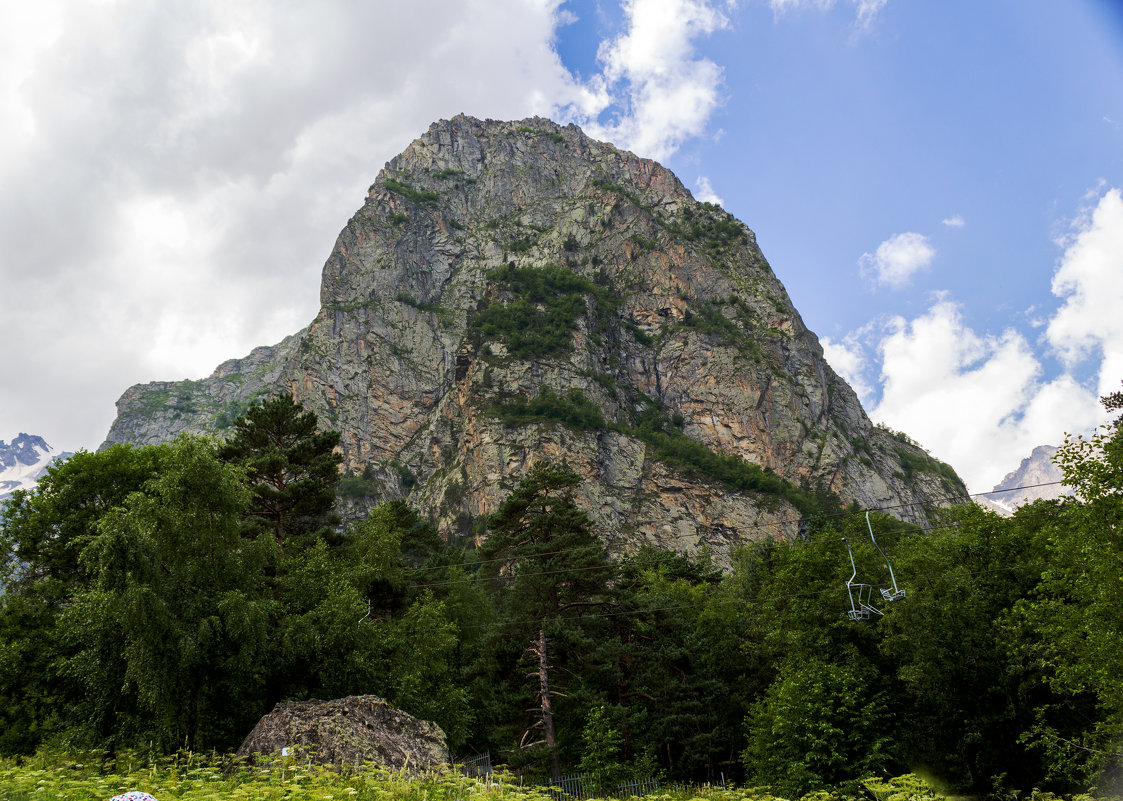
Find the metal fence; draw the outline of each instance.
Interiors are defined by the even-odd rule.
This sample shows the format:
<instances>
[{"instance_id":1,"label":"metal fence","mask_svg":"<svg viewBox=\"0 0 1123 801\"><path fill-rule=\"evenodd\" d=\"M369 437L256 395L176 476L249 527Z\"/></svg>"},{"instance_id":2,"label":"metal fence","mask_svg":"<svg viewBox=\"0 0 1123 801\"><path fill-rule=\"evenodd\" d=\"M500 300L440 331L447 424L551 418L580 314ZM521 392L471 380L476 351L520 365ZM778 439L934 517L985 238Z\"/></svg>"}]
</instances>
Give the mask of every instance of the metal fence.
<instances>
[{"instance_id":1,"label":"metal fence","mask_svg":"<svg viewBox=\"0 0 1123 801\"><path fill-rule=\"evenodd\" d=\"M622 783L617 786L615 797L621 799L625 799L637 796L641 796L653 794L659 790L659 785L658 781L651 777L631 780Z\"/></svg>"},{"instance_id":2,"label":"metal fence","mask_svg":"<svg viewBox=\"0 0 1123 801\"><path fill-rule=\"evenodd\" d=\"M630 780L618 784L614 790L603 792L598 790L587 774L568 774L555 779L551 779L548 786L555 798L582 801L597 797L608 797L624 799L656 793L659 788L658 781L651 777Z\"/></svg>"},{"instance_id":3,"label":"metal fence","mask_svg":"<svg viewBox=\"0 0 1123 801\"><path fill-rule=\"evenodd\" d=\"M490 752L485 753L463 759L457 762L465 776L472 777L484 777L489 776L493 773Z\"/></svg>"}]
</instances>

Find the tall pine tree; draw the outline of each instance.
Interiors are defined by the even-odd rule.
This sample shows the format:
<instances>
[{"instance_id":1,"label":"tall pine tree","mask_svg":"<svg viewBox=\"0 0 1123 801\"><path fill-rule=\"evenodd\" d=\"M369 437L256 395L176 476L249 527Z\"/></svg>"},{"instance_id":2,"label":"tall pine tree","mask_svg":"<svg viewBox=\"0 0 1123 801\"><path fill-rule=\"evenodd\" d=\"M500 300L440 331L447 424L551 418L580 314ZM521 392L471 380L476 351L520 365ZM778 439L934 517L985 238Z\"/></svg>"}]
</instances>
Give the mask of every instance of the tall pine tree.
<instances>
[{"instance_id":1,"label":"tall pine tree","mask_svg":"<svg viewBox=\"0 0 1123 801\"><path fill-rule=\"evenodd\" d=\"M341 458L335 451L340 439L339 432L318 432L316 415L288 396L282 395L252 408L234 423L235 432L221 451L222 459L245 466L253 493L247 527L251 536L265 529L271 531L279 549L288 541L309 539L317 534L326 534L335 520L333 508Z\"/></svg>"},{"instance_id":2,"label":"tall pine tree","mask_svg":"<svg viewBox=\"0 0 1123 801\"><path fill-rule=\"evenodd\" d=\"M525 643L524 657L532 660L538 720L521 738L524 745L531 740L530 731L541 727L541 737L550 757L550 770L556 779L560 772L553 700L556 691L550 685L554 672L575 659L577 650L589 647L584 617L591 608L601 608L610 603L609 588L612 571L603 547L593 533L591 520L573 501L573 490L583 480L567 468L541 463L530 470L489 520L489 538L481 550L481 556L490 569L501 615L505 620L503 630L509 639Z\"/></svg>"}]
</instances>

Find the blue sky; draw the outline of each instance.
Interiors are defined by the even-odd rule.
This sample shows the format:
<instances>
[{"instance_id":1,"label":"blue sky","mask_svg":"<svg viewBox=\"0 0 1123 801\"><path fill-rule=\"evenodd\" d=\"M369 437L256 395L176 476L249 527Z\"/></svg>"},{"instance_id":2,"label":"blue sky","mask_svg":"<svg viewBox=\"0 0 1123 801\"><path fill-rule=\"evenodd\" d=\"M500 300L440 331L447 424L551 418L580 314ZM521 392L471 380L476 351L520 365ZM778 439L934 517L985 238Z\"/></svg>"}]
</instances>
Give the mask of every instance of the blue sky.
<instances>
[{"instance_id":1,"label":"blue sky","mask_svg":"<svg viewBox=\"0 0 1123 801\"><path fill-rule=\"evenodd\" d=\"M301 329L317 312L320 269L336 236L382 165L434 121L462 112L482 117L550 116L668 165L698 197L715 200L749 225L808 326L822 338L830 363L856 387L873 419L905 431L961 471L974 491L988 489L1033 448L1103 421L1096 396L1119 387L1123 366L1123 3L1105 0L941 0L419 0L407 3L327 1L302 7L259 0L176 2L45 0L0 8L0 292L6 312L0 359L0 440L26 430L63 449L98 446L114 415L114 400L132 383L205 376L218 364Z\"/></svg>"}]
</instances>

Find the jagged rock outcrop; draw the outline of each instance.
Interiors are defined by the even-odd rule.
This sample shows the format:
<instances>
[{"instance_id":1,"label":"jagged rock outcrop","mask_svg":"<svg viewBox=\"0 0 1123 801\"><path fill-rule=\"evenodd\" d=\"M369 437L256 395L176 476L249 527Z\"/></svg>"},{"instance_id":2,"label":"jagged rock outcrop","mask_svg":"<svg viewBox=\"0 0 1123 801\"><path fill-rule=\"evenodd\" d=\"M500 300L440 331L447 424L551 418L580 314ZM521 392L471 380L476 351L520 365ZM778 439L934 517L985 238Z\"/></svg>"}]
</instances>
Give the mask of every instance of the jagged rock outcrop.
<instances>
[{"instance_id":1,"label":"jagged rock outcrop","mask_svg":"<svg viewBox=\"0 0 1123 801\"><path fill-rule=\"evenodd\" d=\"M417 772L449 765L450 757L444 733L434 722L418 720L374 696L364 695L324 701L315 700L281 703L260 720L236 752L237 756L249 760L286 754L284 749L291 749L300 759L336 767L370 765L390 769Z\"/></svg>"},{"instance_id":2,"label":"jagged rock outcrop","mask_svg":"<svg viewBox=\"0 0 1123 801\"><path fill-rule=\"evenodd\" d=\"M50 447L41 436L21 433L8 444L0 439L0 502L9 499L16 490L32 490L53 462L64 460L73 454L69 452L60 452Z\"/></svg>"},{"instance_id":3,"label":"jagged rock outcrop","mask_svg":"<svg viewBox=\"0 0 1123 801\"><path fill-rule=\"evenodd\" d=\"M496 123L462 116L436 123L380 172L363 205L341 232L323 271L320 312L308 328L277 346L225 364L205 381L135 386L123 395L108 441L156 442L184 431L221 431L246 403L267 393L289 392L342 434L341 446L352 492L377 500L399 497L436 516L445 533L469 533L472 521L494 510L506 493L503 484L538 459L564 460L587 478L580 498L612 550L629 550L643 543L691 551L707 546L723 561L732 543L797 533L805 493L818 487L865 507L891 506L902 519L922 521L935 504L966 493L956 474L906 438L872 426L852 389L826 364L817 337L807 330L746 226L716 206L696 202L674 175L659 165L543 119Z\"/></svg>"},{"instance_id":4,"label":"jagged rock outcrop","mask_svg":"<svg viewBox=\"0 0 1123 801\"><path fill-rule=\"evenodd\" d=\"M1008 474L993 488L992 493L978 498L978 503L1005 516L1011 516L1019 506L1041 499L1052 499L1071 494L1071 490L1060 483L1064 476L1053 460L1059 448L1049 445L1035 446L1029 457L1021 461L1018 468Z\"/></svg>"}]
</instances>

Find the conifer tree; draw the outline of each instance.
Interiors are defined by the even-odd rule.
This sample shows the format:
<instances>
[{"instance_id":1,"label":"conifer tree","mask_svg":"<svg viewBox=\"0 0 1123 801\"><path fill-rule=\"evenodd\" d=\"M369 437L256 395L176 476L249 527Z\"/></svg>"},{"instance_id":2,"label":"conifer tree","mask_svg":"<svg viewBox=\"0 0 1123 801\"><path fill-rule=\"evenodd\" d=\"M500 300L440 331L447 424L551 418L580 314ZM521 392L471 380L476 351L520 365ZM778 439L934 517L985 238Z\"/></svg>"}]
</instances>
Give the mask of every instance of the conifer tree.
<instances>
[{"instance_id":1,"label":"conifer tree","mask_svg":"<svg viewBox=\"0 0 1123 801\"><path fill-rule=\"evenodd\" d=\"M560 774L551 687L551 673L562 666L577 642L582 642L583 616L590 608L610 604L609 583L613 571L602 546L593 533L591 520L573 501L573 490L583 480L568 468L542 463L531 469L489 520L489 538L480 553L492 572L506 634L527 644L525 655L532 657L540 719L532 729L541 725L543 741L550 754L551 772L555 778ZM523 738L524 745L530 739L529 732Z\"/></svg>"},{"instance_id":2,"label":"conifer tree","mask_svg":"<svg viewBox=\"0 0 1123 801\"><path fill-rule=\"evenodd\" d=\"M335 451L340 439L338 431L317 431L317 416L287 395L281 395L252 408L234 423L235 432L222 450L222 459L245 466L254 493L248 516L247 534L254 535L264 529L270 529L279 549L287 540L304 539L325 531L334 521L333 508L341 458Z\"/></svg>"}]
</instances>

